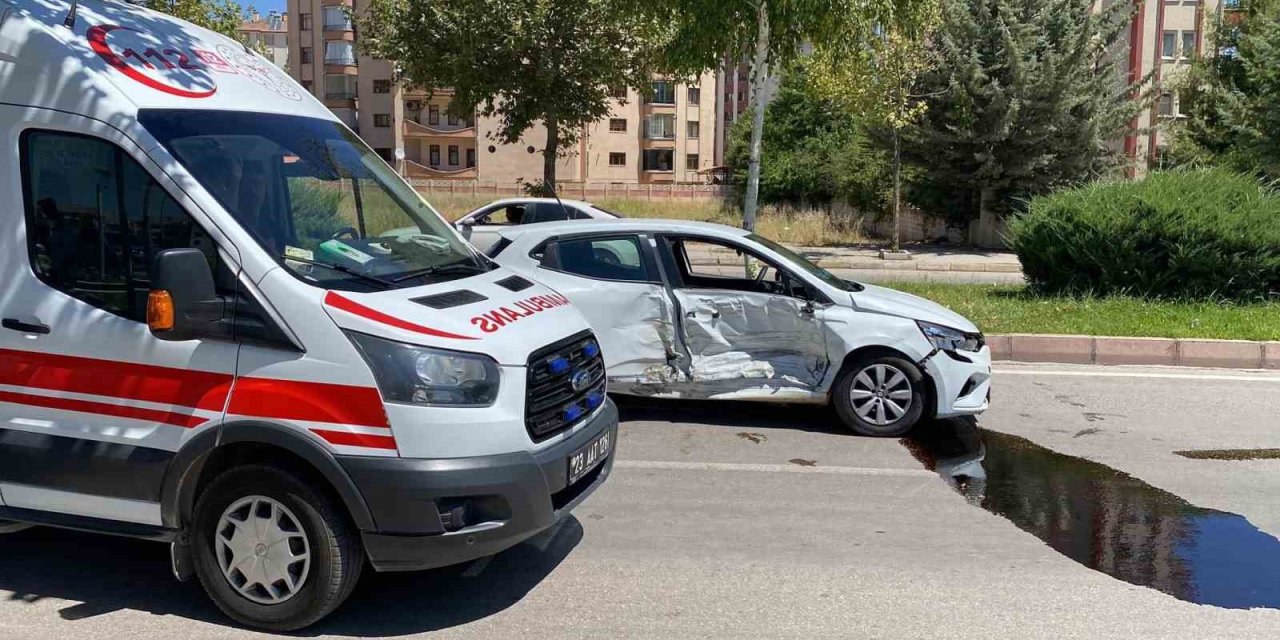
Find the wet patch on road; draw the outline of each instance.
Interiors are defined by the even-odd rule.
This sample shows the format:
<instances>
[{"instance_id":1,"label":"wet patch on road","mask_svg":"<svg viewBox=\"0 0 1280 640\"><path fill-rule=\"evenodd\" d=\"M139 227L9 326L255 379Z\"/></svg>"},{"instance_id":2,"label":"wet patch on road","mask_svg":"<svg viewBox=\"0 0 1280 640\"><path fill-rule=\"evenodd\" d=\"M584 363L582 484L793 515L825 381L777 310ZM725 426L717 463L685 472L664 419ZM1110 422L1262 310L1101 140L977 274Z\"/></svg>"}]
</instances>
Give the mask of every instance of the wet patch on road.
<instances>
[{"instance_id":1,"label":"wet patch on road","mask_svg":"<svg viewBox=\"0 0 1280 640\"><path fill-rule=\"evenodd\" d=\"M764 434L750 432L737 432L737 437L747 440L757 444L758 444L768 439Z\"/></svg>"},{"instance_id":2,"label":"wet patch on road","mask_svg":"<svg viewBox=\"0 0 1280 640\"><path fill-rule=\"evenodd\" d=\"M1195 459L1224 460L1248 460L1271 459L1280 459L1280 449L1270 448L1262 449L1232 449L1210 450L1194 450L1174 451L1175 454L1186 458Z\"/></svg>"},{"instance_id":3,"label":"wet patch on road","mask_svg":"<svg viewBox=\"0 0 1280 640\"><path fill-rule=\"evenodd\" d=\"M1055 452L1019 437L979 429L971 420L951 420L925 424L902 442L918 460L975 505L1003 517L1076 562L1132 584L1153 588L1185 601L1234 609L1262 607L1280 609L1280 542L1237 514L1199 507L1182 498L1105 465Z\"/></svg>"},{"instance_id":4,"label":"wet patch on road","mask_svg":"<svg viewBox=\"0 0 1280 640\"><path fill-rule=\"evenodd\" d=\"M789 460L790 463L801 466L806 467L813 467L817 464L815 460L804 459L800 458L794 458Z\"/></svg>"}]
</instances>

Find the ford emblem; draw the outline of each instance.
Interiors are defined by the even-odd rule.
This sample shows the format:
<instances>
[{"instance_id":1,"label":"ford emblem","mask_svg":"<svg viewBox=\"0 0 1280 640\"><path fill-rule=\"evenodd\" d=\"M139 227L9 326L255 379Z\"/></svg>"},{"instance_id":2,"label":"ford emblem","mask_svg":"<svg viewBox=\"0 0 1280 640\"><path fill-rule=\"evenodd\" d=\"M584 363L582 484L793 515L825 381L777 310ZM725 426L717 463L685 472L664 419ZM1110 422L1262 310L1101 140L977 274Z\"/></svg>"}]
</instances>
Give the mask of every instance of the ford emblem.
<instances>
[{"instance_id":1,"label":"ford emblem","mask_svg":"<svg viewBox=\"0 0 1280 640\"><path fill-rule=\"evenodd\" d=\"M570 384L574 392L579 392L585 389L591 383L591 373L587 370L583 369L576 372L570 379Z\"/></svg>"}]
</instances>

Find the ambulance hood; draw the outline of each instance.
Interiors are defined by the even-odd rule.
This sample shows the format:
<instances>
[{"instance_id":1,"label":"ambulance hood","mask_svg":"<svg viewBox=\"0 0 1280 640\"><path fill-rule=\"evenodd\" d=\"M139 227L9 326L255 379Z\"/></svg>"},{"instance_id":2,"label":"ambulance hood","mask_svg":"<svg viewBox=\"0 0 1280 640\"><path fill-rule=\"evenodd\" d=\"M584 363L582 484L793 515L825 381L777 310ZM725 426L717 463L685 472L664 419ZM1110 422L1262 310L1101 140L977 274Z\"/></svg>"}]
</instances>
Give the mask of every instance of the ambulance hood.
<instances>
[{"instance_id":1,"label":"ambulance hood","mask_svg":"<svg viewBox=\"0 0 1280 640\"><path fill-rule=\"evenodd\" d=\"M334 115L272 63L235 40L164 14L123 2L84 0L79 3L74 28L64 26L71 4L55 0L0 0L0 87L6 101L76 113L121 126L129 126L127 115L139 109L193 108L290 114L334 120Z\"/></svg>"},{"instance_id":2,"label":"ambulance hood","mask_svg":"<svg viewBox=\"0 0 1280 640\"><path fill-rule=\"evenodd\" d=\"M544 286L500 268L477 276L426 286L372 293L328 291L324 299L325 310L340 328L397 341L442 349L486 354L502 365L525 366L532 351L589 329L586 319L561 295Z\"/></svg>"}]
</instances>

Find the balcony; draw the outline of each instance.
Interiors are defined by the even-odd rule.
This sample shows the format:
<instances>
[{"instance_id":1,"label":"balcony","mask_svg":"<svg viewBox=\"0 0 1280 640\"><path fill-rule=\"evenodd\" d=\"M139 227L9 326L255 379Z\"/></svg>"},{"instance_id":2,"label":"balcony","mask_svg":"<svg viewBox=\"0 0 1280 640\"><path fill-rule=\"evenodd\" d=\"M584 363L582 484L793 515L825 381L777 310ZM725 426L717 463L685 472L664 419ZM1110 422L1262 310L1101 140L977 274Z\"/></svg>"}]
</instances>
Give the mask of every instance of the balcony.
<instances>
[{"instance_id":1,"label":"balcony","mask_svg":"<svg viewBox=\"0 0 1280 640\"><path fill-rule=\"evenodd\" d=\"M471 167L452 169L444 169L431 167L406 159L404 162L406 177L430 179L474 179L478 176L476 167Z\"/></svg>"},{"instance_id":2,"label":"balcony","mask_svg":"<svg viewBox=\"0 0 1280 640\"><path fill-rule=\"evenodd\" d=\"M404 133L405 137L422 138L437 138L459 140L474 140L476 135L474 126L447 128L442 128L418 123L407 119L404 123Z\"/></svg>"}]
</instances>

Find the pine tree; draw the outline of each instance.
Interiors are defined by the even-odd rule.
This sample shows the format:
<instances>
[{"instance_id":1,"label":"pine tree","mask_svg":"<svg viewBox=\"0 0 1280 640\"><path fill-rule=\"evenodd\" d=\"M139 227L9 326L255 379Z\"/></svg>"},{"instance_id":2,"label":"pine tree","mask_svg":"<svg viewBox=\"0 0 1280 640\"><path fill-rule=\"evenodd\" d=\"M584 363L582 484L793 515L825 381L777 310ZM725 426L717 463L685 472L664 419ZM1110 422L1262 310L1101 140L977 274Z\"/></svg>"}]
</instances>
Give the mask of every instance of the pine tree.
<instances>
[{"instance_id":1,"label":"pine tree","mask_svg":"<svg viewBox=\"0 0 1280 640\"><path fill-rule=\"evenodd\" d=\"M1020 199L1098 176L1118 163L1114 143L1143 105L1136 99L1141 81L1130 86L1122 75L1119 41L1133 9L1126 3L1115 3L1095 14L1092 0L944 0L941 23L930 44L938 64L921 76L915 94L927 96L924 118L903 130L903 155L924 170L925 180L933 190L934 204L962 221L981 217L988 229L993 217L1013 207Z\"/></svg>"}]
</instances>

